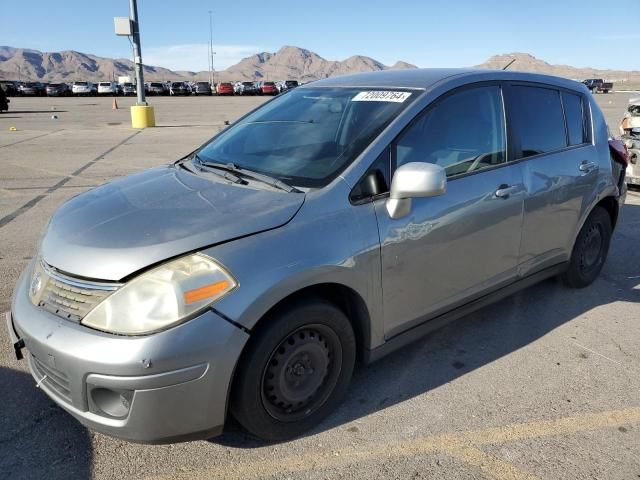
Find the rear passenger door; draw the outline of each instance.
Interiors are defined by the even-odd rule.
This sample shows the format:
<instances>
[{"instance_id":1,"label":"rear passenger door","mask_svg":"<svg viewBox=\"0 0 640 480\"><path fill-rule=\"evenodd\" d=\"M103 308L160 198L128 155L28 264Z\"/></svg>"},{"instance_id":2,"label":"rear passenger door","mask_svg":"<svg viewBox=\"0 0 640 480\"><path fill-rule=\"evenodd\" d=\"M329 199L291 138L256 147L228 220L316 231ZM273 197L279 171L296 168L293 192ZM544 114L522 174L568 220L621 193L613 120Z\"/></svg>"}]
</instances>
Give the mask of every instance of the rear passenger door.
<instances>
[{"instance_id":1,"label":"rear passenger door","mask_svg":"<svg viewBox=\"0 0 640 480\"><path fill-rule=\"evenodd\" d=\"M590 140L590 113L587 100L580 94L566 90L534 84L511 84L504 90L512 142L515 152L515 159L521 163L525 189L524 210L519 273L525 275L567 260L570 254L580 218L592 202L598 176L597 153Z\"/></svg>"}]
</instances>

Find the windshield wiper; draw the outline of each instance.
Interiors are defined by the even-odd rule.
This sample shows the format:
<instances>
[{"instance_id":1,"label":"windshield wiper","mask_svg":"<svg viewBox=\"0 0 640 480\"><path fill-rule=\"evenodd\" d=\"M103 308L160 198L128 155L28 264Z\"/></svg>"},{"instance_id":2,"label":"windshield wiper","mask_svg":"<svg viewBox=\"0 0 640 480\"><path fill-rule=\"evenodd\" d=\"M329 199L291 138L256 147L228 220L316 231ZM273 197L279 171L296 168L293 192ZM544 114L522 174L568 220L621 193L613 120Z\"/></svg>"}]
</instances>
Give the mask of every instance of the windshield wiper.
<instances>
[{"instance_id":1,"label":"windshield wiper","mask_svg":"<svg viewBox=\"0 0 640 480\"><path fill-rule=\"evenodd\" d=\"M204 167L215 168L219 170L223 170L223 173L213 171L213 173L232 182L232 183L245 185L249 183L238 176L233 174L231 170L218 168L216 165L210 165L195 153L193 157L201 168Z\"/></svg>"},{"instance_id":2,"label":"windshield wiper","mask_svg":"<svg viewBox=\"0 0 640 480\"><path fill-rule=\"evenodd\" d=\"M224 164L218 162L206 161L196 155L196 158L201 165L207 167L218 169L223 171L255 180L285 191L289 193L301 193L301 191L277 178L258 172L234 165L233 163L228 163Z\"/></svg>"}]
</instances>

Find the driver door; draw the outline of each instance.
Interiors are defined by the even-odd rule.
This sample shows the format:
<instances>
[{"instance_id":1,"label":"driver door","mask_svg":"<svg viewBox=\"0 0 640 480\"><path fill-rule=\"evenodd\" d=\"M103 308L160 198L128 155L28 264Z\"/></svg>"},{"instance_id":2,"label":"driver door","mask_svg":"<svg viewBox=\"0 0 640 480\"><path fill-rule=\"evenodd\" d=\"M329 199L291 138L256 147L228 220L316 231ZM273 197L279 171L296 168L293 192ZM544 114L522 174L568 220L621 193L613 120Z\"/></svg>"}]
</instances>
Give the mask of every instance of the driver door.
<instances>
[{"instance_id":1,"label":"driver door","mask_svg":"<svg viewBox=\"0 0 640 480\"><path fill-rule=\"evenodd\" d=\"M375 203L380 236L385 334L388 338L427 319L454 308L513 280L517 271L523 211L524 189L520 164L508 163L505 121L501 87L497 85L484 85L455 91L438 100L418 116L391 146L392 163L398 167L409 162L428 162L441 165L447 173L447 191L442 196L412 199L411 212L403 218L392 219L387 212L384 198Z\"/></svg>"}]
</instances>

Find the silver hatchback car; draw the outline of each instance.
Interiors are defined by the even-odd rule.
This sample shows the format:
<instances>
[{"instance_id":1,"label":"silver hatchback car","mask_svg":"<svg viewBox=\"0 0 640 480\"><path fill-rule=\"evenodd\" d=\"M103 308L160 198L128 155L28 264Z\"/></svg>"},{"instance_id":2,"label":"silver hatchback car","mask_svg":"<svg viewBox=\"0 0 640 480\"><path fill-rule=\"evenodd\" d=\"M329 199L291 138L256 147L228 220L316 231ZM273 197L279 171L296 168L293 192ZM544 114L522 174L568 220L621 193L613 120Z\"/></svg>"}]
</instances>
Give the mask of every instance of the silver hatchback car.
<instances>
[{"instance_id":1,"label":"silver hatchback car","mask_svg":"<svg viewBox=\"0 0 640 480\"><path fill-rule=\"evenodd\" d=\"M20 277L6 321L18 356L25 355L36 382L53 400L88 427L127 440L151 443L210 437L222 432L228 410L251 434L269 440L284 440L304 433L332 411L345 395L357 358L369 363L462 315L550 276L561 275L570 287L587 287L602 269L625 192L624 171L610 157L607 126L585 85L559 78L512 72L431 69L368 73L323 80L291 90L258 107L180 161L105 184L69 200L51 217L35 258Z\"/></svg>"}]
</instances>

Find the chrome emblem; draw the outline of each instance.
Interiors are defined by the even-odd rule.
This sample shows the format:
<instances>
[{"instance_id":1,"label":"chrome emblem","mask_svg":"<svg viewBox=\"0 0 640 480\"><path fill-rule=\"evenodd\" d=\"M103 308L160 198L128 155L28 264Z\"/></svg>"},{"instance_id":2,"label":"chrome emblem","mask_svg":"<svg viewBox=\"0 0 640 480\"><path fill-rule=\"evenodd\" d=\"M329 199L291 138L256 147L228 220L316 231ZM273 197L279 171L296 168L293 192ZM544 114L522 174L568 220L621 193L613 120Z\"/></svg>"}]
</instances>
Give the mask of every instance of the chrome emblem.
<instances>
[{"instance_id":1,"label":"chrome emblem","mask_svg":"<svg viewBox=\"0 0 640 480\"><path fill-rule=\"evenodd\" d=\"M37 272L33 277L30 286L30 292L32 296L35 296L40 290L42 286L42 282L41 273Z\"/></svg>"}]
</instances>

